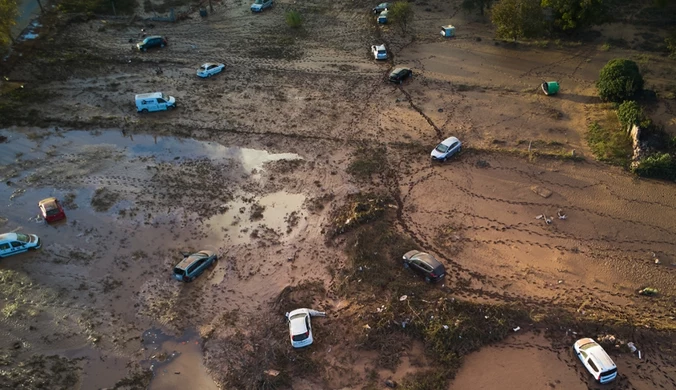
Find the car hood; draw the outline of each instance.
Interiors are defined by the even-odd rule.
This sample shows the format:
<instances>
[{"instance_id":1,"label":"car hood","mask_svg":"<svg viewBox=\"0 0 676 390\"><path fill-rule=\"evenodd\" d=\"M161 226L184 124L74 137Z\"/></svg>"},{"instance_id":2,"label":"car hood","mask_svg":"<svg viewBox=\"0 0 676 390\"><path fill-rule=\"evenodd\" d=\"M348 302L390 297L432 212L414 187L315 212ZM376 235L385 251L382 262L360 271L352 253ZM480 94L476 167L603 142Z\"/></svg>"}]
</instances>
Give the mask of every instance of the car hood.
<instances>
[{"instance_id":1,"label":"car hood","mask_svg":"<svg viewBox=\"0 0 676 390\"><path fill-rule=\"evenodd\" d=\"M174 97L172 96L170 96L168 100L169 103L174 104L175 104L176 101Z\"/></svg>"},{"instance_id":2,"label":"car hood","mask_svg":"<svg viewBox=\"0 0 676 390\"><path fill-rule=\"evenodd\" d=\"M442 153L436 150L436 147L431 153L431 157L436 157L434 158L442 157L447 153Z\"/></svg>"},{"instance_id":3,"label":"car hood","mask_svg":"<svg viewBox=\"0 0 676 390\"><path fill-rule=\"evenodd\" d=\"M260 9L262 8L262 4L252 4L251 7L251 9Z\"/></svg>"}]
</instances>

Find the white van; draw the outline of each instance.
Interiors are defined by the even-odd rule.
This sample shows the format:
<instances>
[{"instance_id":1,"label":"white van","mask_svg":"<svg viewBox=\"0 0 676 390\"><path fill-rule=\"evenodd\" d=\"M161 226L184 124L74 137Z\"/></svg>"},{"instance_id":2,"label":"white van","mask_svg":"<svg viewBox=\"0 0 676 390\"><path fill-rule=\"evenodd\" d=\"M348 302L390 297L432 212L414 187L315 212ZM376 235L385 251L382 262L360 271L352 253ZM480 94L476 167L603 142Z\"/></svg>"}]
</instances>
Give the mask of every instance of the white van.
<instances>
[{"instance_id":1,"label":"white van","mask_svg":"<svg viewBox=\"0 0 676 390\"><path fill-rule=\"evenodd\" d=\"M41 246L41 241L35 234L10 233L6 233L4 234L0 234L0 258L1 258L35 249L39 249Z\"/></svg>"},{"instance_id":2,"label":"white van","mask_svg":"<svg viewBox=\"0 0 676 390\"><path fill-rule=\"evenodd\" d=\"M170 110L176 107L175 97L167 96L160 92L155 93L139 94L135 96L136 106L139 113L153 112L154 111Z\"/></svg>"},{"instance_id":3,"label":"white van","mask_svg":"<svg viewBox=\"0 0 676 390\"><path fill-rule=\"evenodd\" d=\"M574 347L574 351L585 367L599 383L606 383L615 379L617 375L617 367L610 357L602 347L591 338L584 338L575 342Z\"/></svg>"}]
</instances>

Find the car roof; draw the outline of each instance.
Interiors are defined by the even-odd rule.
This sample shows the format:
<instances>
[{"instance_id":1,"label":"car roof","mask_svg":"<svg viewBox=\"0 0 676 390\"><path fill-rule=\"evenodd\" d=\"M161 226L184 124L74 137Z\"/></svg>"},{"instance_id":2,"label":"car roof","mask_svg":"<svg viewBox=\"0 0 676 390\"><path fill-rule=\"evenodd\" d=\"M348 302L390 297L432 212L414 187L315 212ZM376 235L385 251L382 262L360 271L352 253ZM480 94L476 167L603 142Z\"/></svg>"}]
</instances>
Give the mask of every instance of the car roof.
<instances>
[{"instance_id":1,"label":"car roof","mask_svg":"<svg viewBox=\"0 0 676 390\"><path fill-rule=\"evenodd\" d=\"M195 253L194 253L186 257L174 267L176 268L185 269L196 260L202 258L206 258L210 256L212 254L208 251L200 251Z\"/></svg>"},{"instance_id":2,"label":"car roof","mask_svg":"<svg viewBox=\"0 0 676 390\"><path fill-rule=\"evenodd\" d=\"M441 144L448 146L449 146L455 142L460 142L458 138L454 137L449 137L441 142Z\"/></svg>"},{"instance_id":3,"label":"car roof","mask_svg":"<svg viewBox=\"0 0 676 390\"><path fill-rule=\"evenodd\" d=\"M292 334L295 335L304 333L308 331L305 321L305 318L309 315L306 310L295 310L289 314L289 328ZM299 318L291 319L294 315L298 315L299 314L304 314L304 316Z\"/></svg>"},{"instance_id":4,"label":"car roof","mask_svg":"<svg viewBox=\"0 0 676 390\"><path fill-rule=\"evenodd\" d=\"M147 36L144 40L152 39L161 38L163 37L161 36Z\"/></svg>"},{"instance_id":5,"label":"car roof","mask_svg":"<svg viewBox=\"0 0 676 390\"><path fill-rule=\"evenodd\" d=\"M600 371L603 371L617 367L605 350L594 340L590 338L584 338L575 342L575 346L579 349L583 346L588 344L592 344L594 345L584 350L586 354L592 358L595 363L599 366Z\"/></svg>"},{"instance_id":6,"label":"car roof","mask_svg":"<svg viewBox=\"0 0 676 390\"><path fill-rule=\"evenodd\" d=\"M3 233L5 234L0 234L0 242L5 241L13 241L17 240L17 234L15 233Z\"/></svg>"},{"instance_id":7,"label":"car roof","mask_svg":"<svg viewBox=\"0 0 676 390\"><path fill-rule=\"evenodd\" d=\"M434 268L436 268L441 265L442 265L438 260L431 255L427 253L423 252L419 252L411 257L411 259L417 259L422 261L428 264Z\"/></svg>"},{"instance_id":8,"label":"car roof","mask_svg":"<svg viewBox=\"0 0 676 390\"><path fill-rule=\"evenodd\" d=\"M397 74L405 70L410 70L409 68L403 67L397 67L399 68L395 68L391 73L392 74Z\"/></svg>"},{"instance_id":9,"label":"car roof","mask_svg":"<svg viewBox=\"0 0 676 390\"><path fill-rule=\"evenodd\" d=\"M46 210L47 209L53 209L57 208L57 200L55 197L51 197L42 200L39 202L39 206L44 206Z\"/></svg>"},{"instance_id":10,"label":"car roof","mask_svg":"<svg viewBox=\"0 0 676 390\"><path fill-rule=\"evenodd\" d=\"M206 62L208 63L205 63L201 66L204 67L214 65L219 65L219 64L211 62Z\"/></svg>"},{"instance_id":11,"label":"car roof","mask_svg":"<svg viewBox=\"0 0 676 390\"><path fill-rule=\"evenodd\" d=\"M381 50L379 49L385 50L385 45L383 44L379 44L381 45L374 45L376 49L377 50Z\"/></svg>"},{"instance_id":12,"label":"car roof","mask_svg":"<svg viewBox=\"0 0 676 390\"><path fill-rule=\"evenodd\" d=\"M153 92L155 93L151 93L139 94L135 95L136 99L156 98L158 98L162 97L162 92Z\"/></svg>"}]
</instances>

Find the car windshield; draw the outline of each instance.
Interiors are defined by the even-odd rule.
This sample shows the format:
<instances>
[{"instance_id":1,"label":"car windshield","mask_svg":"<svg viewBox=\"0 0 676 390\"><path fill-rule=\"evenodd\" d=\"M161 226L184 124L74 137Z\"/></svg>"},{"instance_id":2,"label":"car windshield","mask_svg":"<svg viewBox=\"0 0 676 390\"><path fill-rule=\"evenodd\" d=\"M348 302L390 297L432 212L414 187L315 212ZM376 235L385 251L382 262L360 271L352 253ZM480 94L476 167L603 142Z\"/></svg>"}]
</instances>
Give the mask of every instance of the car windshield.
<instances>
[{"instance_id":1,"label":"car windshield","mask_svg":"<svg viewBox=\"0 0 676 390\"><path fill-rule=\"evenodd\" d=\"M611 369L602 373L601 376L603 377L610 376L616 373L617 372L617 368L612 368L614 369Z\"/></svg>"},{"instance_id":2,"label":"car windshield","mask_svg":"<svg viewBox=\"0 0 676 390\"><path fill-rule=\"evenodd\" d=\"M168 99L167 98L162 92L161 97L161 98L165 100L166 101L170 100Z\"/></svg>"},{"instance_id":3,"label":"car windshield","mask_svg":"<svg viewBox=\"0 0 676 390\"><path fill-rule=\"evenodd\" d=\"M306 332L301 334L295 335L292 336L293 341L302 341L308 338L309 336L309 332Z\"/></svg>"},{"instance_id":4,"label":"car windshield","mask_svg":"<svg viewBox=\"0 0 676 390\"><path fill-rule=\"evenodd\" d=\"M449 146L443 144L439 144L436 148L435 150L439 152L444 153L449 150Z\"/></svg>"},{"instance_id":5,"label":"car windshield","mask_svg":"<svg viewBox=\"0 0 676 390\"><path fill-rule=\"evenodd\" d=\"M17 233L17 240L20 242L26 243L30 242L30 238L29 236L25 234Z\"/></svg>"},{"instance_id":6,"label":"car windshield","mask_svg":"<svg viewBox=\"0 0 676 390\"><path fill-rule=\"evenodd\" d=\"M185 275L185 270L178 268L174 268L174 274L181 276Z\"/></svg>"},{"instance_id":7,"label":"car windshield","mask_svg":"<svg viewBox=\"0 0 676 390\"><path fill-rule=\"evenodd\" d=\"M386 50L382 49L381 49L376 52L379 54L386 54Z\"/></svg>"},{"instance_id":8,"label":"car windshield","mask_svg":"<svg viewBox=\"0 0 676 390\"><path fill-rule=\"evenodd\" d=\"M580 350L586 350L594 347L598 345L597 343L592 341L585 344L580 347Z\"/></svg>"},{"instance_id":9,"label":"car windshield","mask_svg":"<svg viewBox=\"0 0 676 390\"><path fill-rule=\"evenodd\" d=\"M49 209L51 210L47 210L46 215L49 216L53 216L59 214L59 210L57 209Z\"/></svg>"},{"instance_id":10,"label":"car windshield","mask_svg":"<svg viewBox=\"0 0 676 390\"><path fill-rule=\"evenodd\" d=\"M254 4L263 4L263 0L255 0Z\"/></svg>"}]
</instances>

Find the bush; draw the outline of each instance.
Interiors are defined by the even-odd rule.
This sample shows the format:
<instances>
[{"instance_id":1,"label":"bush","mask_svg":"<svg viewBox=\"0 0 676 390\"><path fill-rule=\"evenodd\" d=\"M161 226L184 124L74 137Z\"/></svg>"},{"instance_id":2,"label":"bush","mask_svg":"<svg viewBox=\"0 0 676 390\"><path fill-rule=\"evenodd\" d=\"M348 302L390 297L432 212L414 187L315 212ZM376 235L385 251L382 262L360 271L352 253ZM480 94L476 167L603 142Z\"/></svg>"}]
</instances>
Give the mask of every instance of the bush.
<instances>
[{"instance_id":1,"label":"bush","mask_svg":"<svg viewBox=\"0 0 676 390\"><path fill-rule=\"evenodd\" d=\"M665 38L665 43L672 57L676 56L676 30L675 30L671 32L667 38Z\"/></svg>"},{"instance_id":2,"label":"bush","mask_svg":"<svg viewBox=\"0 0 676 390\"><path fill-rule=\"evenodd\" d=\"M540 4L540 0L502 0L493 6L491 13L491 20L496 29L496 35L501 38L507 38L516 40L520 38L527 38L536 36L542 32L544 24L543 23L544 18L543 11Z\"/></svg>"},{"instance_id":3,"label":"bush","mask_svg":"<svg viewBox=\"0 0 676 390\"><path fill-rule=\"evenodd\" d=\"M628 167L633 150L630 138L626 132L619 130L611 130L602 128L596 121L589 126L587 136L587 140L592 152L599 161L607 162L613 165Z\"/></svg>"},{"instance_id":4,"label":"bush","mask_svg":"<svg viewBox=\"0 0 676 390\"><path fill-rule=\"evenodd\" d=\"M287 11L285 14L285 19L288 26L292 28L298 28L302 26L302 24L303 20L301 15L298 11L292 10L291 11Z\"/></svg>"},{"instance_id":5,"label":"bush","mask_svg":"<svg viewBox=\"0 0 676 390\"><path fill-rule=\"evenodd\" d=\"M600 97L604 100L619 103L634 98L637 94L643 90L644 82L639 70L638 66L634 61L623 59L614 59L610 61L601 69L599 79L596 84Z\"/></svg>"},{"instance_id":6,"label":"bush","mask_svg":"<svg viewBox=\"0 0 676 390\"><path fill-rule=\"evenodd\" d=\"M107 0L63 0L59 2L57 7L59 11L66 13L91 13L108 15L112 15L114 12L118 14L132 14L137 6L137 0L116 0L112 2ZM113 3L115 8L113 12Z\"/></svg>"},{"instance_id":7,"label":"bush","mask_svg":"<svg viewBox=\"0 0 676 390\"><path fill-rule=\"evenodd\" d=\"M633 125L637 125L643 129L649 129L652 125L652 121L646 117L642 109L638 103L634 101L624 101L619 107L617 113L620 122L625 130L630 129Z\"/></svg>"},{"instance_id":8,"label":"bush","mask_svg":"<svg viewBox=\"0 0 676 390\"><path fill-rule=\"evenodd\" d=\"M414 11L410 3L406 1L396 1L391 7L388 11L388 16L394 24L398 26L403 34L406 34L408 27L412 21L414 16Z\"/></svg>"},{"instance_id":9,"label":"bush","mask_svg":"<svg viewBox=\"0 0 676 390\"><path fill-rule=\"evenodd\" d=\"M637 175L644 177L664 179L672 180L676 179L676 166L672 157L669 153L657 153L643 159L633 170Z\"/></svg>"}]
</instances>

